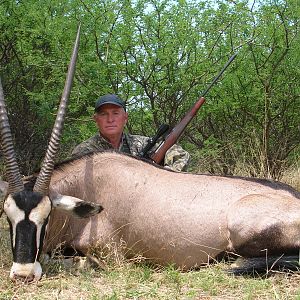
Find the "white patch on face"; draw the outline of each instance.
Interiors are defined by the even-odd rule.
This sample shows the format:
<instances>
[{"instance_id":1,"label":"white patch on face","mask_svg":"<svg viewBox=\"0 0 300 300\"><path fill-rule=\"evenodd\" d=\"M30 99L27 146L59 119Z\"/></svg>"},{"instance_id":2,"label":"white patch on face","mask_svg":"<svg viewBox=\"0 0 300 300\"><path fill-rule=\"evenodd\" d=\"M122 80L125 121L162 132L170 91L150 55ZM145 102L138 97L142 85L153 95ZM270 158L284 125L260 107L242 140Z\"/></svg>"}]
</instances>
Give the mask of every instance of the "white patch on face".
<instances>
[{"instance_id":1,"label":"white patch on face","mask_svg":"<svg viewBox=\"0 0 300 300\"><path fill-rule=\"evenodd\" d=\"M25 219L25 212L18 208L18 207L15 202L15 201L11 195L9 195L6 200L4 204L4 209L5 213L10 221L11 222L12 230L13 235L12 238L13 247L15 247L16 227L19 222Z\"/></svg>"},{"instance_id":2,"label":"white patch on face","mask_svg":"<svg viewBox=\"0 0 300 300\"><path fill-rule=\"evenodd\" d=\"M36 207L32 209L29 215L29 219L37 225L39 225L43 224L45 219L49 216L51 209L51 203L49 198L47 197L49 196L44 196L41 201Z\"/></svg>"},{"instance_id":3,"label":"white patch on face","mask_svg":"<svg viewBox=\"0 0 300 300\"><path fill-rule=\"evenodd\" d=\"M55 198L52 199L53 206L59 209L70 211L71 211L75 208L77 203L83 202L83 201L77 198L71 196L61 195L60 195Z\"/></svg>"},{"instance_id":4,"label":"white patch on face","mask_svg":"<svg viewBox=\"0 0 300 300\"><path fill-rule=\"evenodd\" d=\"M41 201L36 207L32 209L29 215L29 220L33 222L37 227L36 240L37 245L37 249L39 248L40 244L40 237L42 226L43 226L46 219L49 215L51 211L51 203L49 197L45 196L44 196Z\"/></svg>"}]
</instances>

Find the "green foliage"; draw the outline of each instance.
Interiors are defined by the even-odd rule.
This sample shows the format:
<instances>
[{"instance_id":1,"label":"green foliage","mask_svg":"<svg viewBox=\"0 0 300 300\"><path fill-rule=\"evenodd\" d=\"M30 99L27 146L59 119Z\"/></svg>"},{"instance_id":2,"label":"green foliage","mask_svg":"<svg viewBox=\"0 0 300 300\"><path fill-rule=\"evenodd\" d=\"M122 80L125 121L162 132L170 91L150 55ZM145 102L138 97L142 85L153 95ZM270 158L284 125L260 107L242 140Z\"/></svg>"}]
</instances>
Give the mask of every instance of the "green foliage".
<instances>
[{"instance_id":1,"label":"green foliage","mask_svg":"<svg viewBox=\"0 0 300 300\"><path fill-rule=\"evenodd\" d=\"M238 57L219 82L207 95L207 101L183 135L181 142L192 154L192 170L234 174L242 164L251 175L278 178L286 166L291 163L292 154L298 151L299 131L299 39L299 19L300 7L298 1L262 1L253 3L248 1L173 1L169 0L105 1L29 1L2 1L0 5L0 71L18 158L23 174L28 174L39 165L45 150L64 84L65 76L78 23L82 26L81 42L79 56L59 159L67 157L75 145L95 133L96 129L91 119L95 99L106 93L117 93L126 101L130 115L127 130L136 134L153 135L160 124L167 123L174 126L198 98L233 53L238 51Z\"/></svg>"}]
</instances>

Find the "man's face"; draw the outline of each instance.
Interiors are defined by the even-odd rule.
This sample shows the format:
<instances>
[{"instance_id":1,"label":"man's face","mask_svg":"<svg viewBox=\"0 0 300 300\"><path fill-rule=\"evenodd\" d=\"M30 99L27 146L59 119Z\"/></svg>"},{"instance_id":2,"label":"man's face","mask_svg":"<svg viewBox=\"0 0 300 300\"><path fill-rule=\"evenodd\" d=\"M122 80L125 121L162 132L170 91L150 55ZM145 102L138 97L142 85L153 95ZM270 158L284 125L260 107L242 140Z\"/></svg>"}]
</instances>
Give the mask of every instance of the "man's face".
<instances>
[{"instance_id":1,"label":"man's face","mask_svg":"<svg viewBox=\"0 0 300 300\"><path fill-rule=\"evenodd\" d=\"M108 139L109 139L116 136L121 135L126 124L128 118L128 114L125 112L123 108L113 104L106 104L102 106L101 106L100 110L94 114L94 119L97 125L102 136Z\"/></svg>"}]
</instances>

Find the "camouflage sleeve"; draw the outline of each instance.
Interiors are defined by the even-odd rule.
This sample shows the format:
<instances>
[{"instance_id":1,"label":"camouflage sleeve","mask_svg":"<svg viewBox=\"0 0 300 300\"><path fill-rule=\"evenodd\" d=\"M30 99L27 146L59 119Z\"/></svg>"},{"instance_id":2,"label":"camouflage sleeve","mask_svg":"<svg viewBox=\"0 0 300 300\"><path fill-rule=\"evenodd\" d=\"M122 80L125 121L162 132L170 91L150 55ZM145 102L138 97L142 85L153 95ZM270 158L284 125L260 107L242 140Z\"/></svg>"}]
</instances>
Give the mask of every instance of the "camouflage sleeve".
<instances>
[{"instance_id":1,"label":"camouflage sleeve","mask_svg":"<svg viewBox=\"0 0 300 300\"><path fill-rule=\"evenodd\" d=\"M102 151L100 150L106 150L111 148L111 145L102 138L99 137L99 135L96 135L92 137L76 146L73 150L71 154L72 158L73 157L81 156L92 152Z\"/></svg>"},{"instance_id":2,"label":"camouflage sleeve","mask_svg":"<svg viewBox=\"0 0 300 300\"><path fill-rule=\"evenodd\" d=\"M190 157L189 153L186 151L180 146L176 144L175 144L166 152L164 160L164 167L175 171L186 171L188 166L188 164ZM128 144L130 148L130 153L135 156L138 156L147 144L149 137L142 136L138 135L132 135L128 134L126 135Z\"/></svg>"},{"instance_id":3,"label":"camouflage sleeve","mask_svg":"<svg viewBox=\"0 0 300 300\"><path fill-rule=\"evenodd\" d=\"M90 150L89 144L85 142L83 142L81 143L75 147L71 153L71 156L74 157L80 156L86 154L93 151L92 150L91 148Z\"/></svg>"},{"instance_id":4,"label":"camouflage sleeve","mask_svg":"<svg viewBox=\"0 0 300 300\"><path fill-rule=\"evenodd\" d=\"M190 154L186 151L180 146L176 144L174 144L166 153L165 155L164 164L165 167L175 171L187 171L188 164L190 159Z\"/></svg>"}]
</instances>

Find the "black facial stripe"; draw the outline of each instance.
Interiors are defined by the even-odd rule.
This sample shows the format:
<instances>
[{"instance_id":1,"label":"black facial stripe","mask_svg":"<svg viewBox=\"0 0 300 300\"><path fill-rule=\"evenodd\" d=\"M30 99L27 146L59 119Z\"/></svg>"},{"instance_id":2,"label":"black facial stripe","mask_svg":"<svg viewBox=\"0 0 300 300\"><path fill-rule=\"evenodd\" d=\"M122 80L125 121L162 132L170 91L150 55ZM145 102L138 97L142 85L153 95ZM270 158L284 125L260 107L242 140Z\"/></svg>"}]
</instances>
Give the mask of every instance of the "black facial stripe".
<instances>
[{"instance_id":1,"label":"black facial stripe","mask_svg":"<svg viewBox=\"0 0 300 300\"><path fill-rule=\"evenodd\" d=\"M23 220L17 224L16 229L16 244L13 248L13 230L11 221L7 218L9 224L10 232L11 249L13 250L13 261L20 263L30 263L34 262L37 257L38 261L43 247L43 243L50 214L45 220L40 232L40 237L36 236L37 231L37 227L35 223L31 221L27 218ZM38 251L38 255L36 255L37 243L36 237L40 239L39 247ZM33 246L30 250L28 246Z\"/></svg>"},{"instance_id":2,"label":"black facial stripe","mask_svg":"<svg viewBox=\"0 0 300 300\"><path fill-rule=\"evenodd\" d=\"M49 215L45 220L44 224L42 226L40 236L40 243L38 251L39 251L37 258L37 260L39 260L41 252L42 252L43 244L44 239L46 231L46 227L48 223L49 219Z\"/></svg>"},{"instance_id":3,"label":"black facial stripe","mask_svg":"<svg viewBox=\"0 0 300 300\"><path fill-rule=\"evenodd\" d=\"M38 206L38 205L41 201L43 197L41 194L35 192L24 190L23 191L13 194L13 197L17 206L20 210L24 211L26 216L27 216L30 214L31 210Z\"/></svg>"},{"instance_id":4,"label":"black facial stripe","mask_svg":"<svg viewBox=\"0 0 300 300\"><path fill-rule=\"evenodd\" d=\"M10 236L11 248L13 251L14 254L13 241L13 231L12 224L9 218L7 218L7 220L9 224Z\"/></svg>"},{"instance_id":5,"label":"black facial stripe","mask_svg":"<svg viewBox=\"0 0 300 300\"><path fill-rule=\"evenodd\" d=\"M13 258L14 262L19 263L32 263L36 260L37 248L36 238L37 228L36 224L29 220L30 219L26 219L21 221L17 224L16 229L15 246L13 250Z\"/></svg>"}]
</instances>

